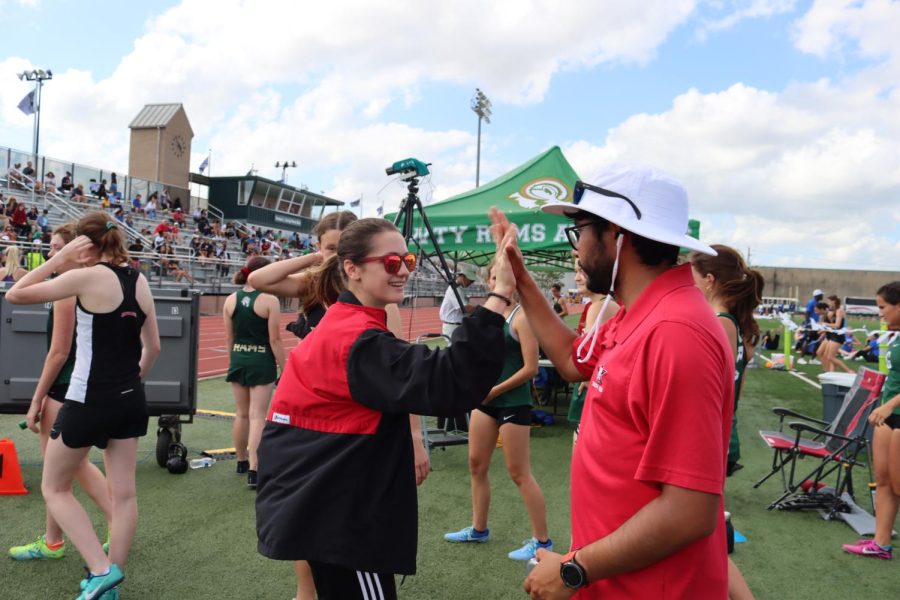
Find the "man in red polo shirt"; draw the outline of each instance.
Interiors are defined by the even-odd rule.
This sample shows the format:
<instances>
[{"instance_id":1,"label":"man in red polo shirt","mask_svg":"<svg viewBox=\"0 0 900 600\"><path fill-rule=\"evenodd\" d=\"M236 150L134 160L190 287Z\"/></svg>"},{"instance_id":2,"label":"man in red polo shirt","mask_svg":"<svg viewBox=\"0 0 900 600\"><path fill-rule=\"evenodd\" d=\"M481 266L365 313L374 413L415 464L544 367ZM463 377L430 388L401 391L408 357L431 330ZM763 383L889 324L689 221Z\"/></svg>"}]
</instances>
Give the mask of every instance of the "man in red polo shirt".
<instances>
[{"instance_id":1,"label":"man in red polo shirt","mask_svg":"<svg viewBox=\"0 0 900 600\"><path fill-rule=\"evenodd\" d=\"M533 598L721 599L727 598L727 555L722 497L733 404L733 362L724 331L693 282L689 265L676 266L679 246L714 255L714 250L687 235L688 206L686 190L671 177L654 169L614 167L602 171L590 184L577 182L573 202L558 202L542 207L545 212L567 215L575 220L566 233L579 255L591 292L612 294L622 307L611 320L578 338L554 313L525 269L516 247L508 247L522 304L541 346L565 378L589 381L579 436L572 461L571 480L572 549L567 555L539 552L540 562L523 584ZM505 218L495 213L494 220L503 227Z\"/></svg>"}]
</instances>

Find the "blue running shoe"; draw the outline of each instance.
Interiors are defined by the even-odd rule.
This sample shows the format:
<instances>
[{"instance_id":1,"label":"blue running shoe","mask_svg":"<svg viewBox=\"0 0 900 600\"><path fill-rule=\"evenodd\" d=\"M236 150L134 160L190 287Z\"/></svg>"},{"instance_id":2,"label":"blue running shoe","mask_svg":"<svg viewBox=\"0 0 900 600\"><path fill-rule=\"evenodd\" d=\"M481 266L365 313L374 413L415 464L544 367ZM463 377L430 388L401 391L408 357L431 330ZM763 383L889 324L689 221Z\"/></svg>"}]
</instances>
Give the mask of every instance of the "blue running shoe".
<instances>
[{"instance_id":1,"label":"blue running shoe","mask_svg":"<svg viewBox=\"0 0 900 600\"><path fill-rule=\"evenodd\" d=\"M522 561L527 561L535 557L536 551L539 548L543 548L549 551L552 551L552 540L548 539L546 543L541 543L535 538L533 537L525 542L522 547L511 552L507 555L510 559Z\"/></svg>"},{"instance_id":2,"label":"blue running shoe","mask_svg":"<svg viewBox=\"0 0 900 600\"><path fill-rule=\"evenodd\" d=\"M124 579L124 574L117 565L111 563L108 574L102 575L93 575L89 573L87 579L81 582L82 593L75 600L101 600L99 599L109 600L106 594L120 584ZM114 598L118 596L118 592L115 592Z\"/></svg>"},{"instance_id":3,"label":"blue running shoe","mask_svg":"<svg viewBox=\"0 0 900 600\"><path fill-rule=\"evenodd\" d=\"M469 526L457 532L445 533L444 538L445 540L456 543L465 543L469 542L482 543L487 542L489 538L489 529L482 532L476 532L472 526Z\"/></svg>"}]
</instances>

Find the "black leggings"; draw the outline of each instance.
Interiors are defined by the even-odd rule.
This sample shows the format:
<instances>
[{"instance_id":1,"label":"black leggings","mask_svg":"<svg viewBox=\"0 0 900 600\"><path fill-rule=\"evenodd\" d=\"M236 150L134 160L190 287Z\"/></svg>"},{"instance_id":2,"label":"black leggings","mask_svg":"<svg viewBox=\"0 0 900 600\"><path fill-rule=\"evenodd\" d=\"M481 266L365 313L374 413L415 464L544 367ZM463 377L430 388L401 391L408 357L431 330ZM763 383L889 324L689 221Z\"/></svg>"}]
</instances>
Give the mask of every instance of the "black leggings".
<instances>
[{"instance_id":1,"label":"black leggings","mask_svg":"<svg viewBox=\"0 0 900 600\"><path fill-rule=\"evenodd\" d=\"M397 600L395 583L393 574L364 572L343 567L314 561L308 561L314 579L318 600Z\"/></svg>"}]
</instances>

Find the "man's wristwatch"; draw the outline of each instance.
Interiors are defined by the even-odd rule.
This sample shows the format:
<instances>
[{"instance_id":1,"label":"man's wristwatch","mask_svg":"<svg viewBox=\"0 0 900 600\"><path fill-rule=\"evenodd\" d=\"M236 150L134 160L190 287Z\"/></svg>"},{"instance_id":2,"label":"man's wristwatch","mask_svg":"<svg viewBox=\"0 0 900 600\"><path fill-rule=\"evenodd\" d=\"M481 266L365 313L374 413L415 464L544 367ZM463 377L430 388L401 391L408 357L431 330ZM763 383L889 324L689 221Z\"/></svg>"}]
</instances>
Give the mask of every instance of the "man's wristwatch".
<instances>
[{"instance_id":1,"label":"man's wristwatch","mask_svg":"<svg viewBox=\"0 0 900 600\"><path fill-rule=\"evenodd\" d=\"M565 586L570 589L576 590L588 585L587 575L583 566L576 561L575 557L576 551L572 551L564 556L560 566L560 576Z\"/></svg>"}]
</instances>

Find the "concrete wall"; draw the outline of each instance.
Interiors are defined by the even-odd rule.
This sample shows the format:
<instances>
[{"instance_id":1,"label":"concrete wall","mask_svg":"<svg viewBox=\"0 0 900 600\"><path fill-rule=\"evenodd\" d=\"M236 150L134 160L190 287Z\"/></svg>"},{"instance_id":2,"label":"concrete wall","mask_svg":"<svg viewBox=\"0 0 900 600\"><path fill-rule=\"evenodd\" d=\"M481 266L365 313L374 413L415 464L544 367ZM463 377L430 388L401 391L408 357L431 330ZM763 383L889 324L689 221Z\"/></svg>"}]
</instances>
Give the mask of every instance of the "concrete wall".
<instances>
[{"instance_id":1,"label":"concrete wall","mask_svg":"<svg viewBox=\"0 0 900 600\"><path fill-rule=\"evenodd\" d=\"M863 271L831 269L792 268L782 267L754 267L762 274L766 283L763 296L774 297L797 297L803 304L810 298L814 289L819 288L825 291L826 296L835 294L842 298L846 296L866 297L873 298L877 289L885 283L900 280L900 271Z\"/></svg>"}]
</instances>

